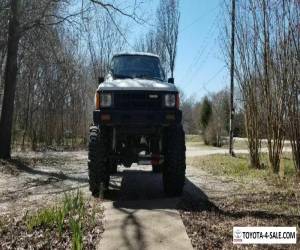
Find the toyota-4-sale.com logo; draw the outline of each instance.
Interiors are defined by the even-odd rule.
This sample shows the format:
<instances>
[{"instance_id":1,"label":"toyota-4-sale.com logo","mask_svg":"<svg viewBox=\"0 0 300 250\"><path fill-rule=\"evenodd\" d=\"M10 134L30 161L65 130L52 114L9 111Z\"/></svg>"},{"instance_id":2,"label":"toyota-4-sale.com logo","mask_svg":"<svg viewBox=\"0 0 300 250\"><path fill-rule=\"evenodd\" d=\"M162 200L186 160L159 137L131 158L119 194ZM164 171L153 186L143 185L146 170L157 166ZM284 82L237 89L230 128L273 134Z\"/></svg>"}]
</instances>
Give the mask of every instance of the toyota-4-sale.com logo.
<instances>
[{"instance_id":1,"label":"toyota-4-sale.com logo","mask_svg":"<svg viewBox=\"0 0 300 250\"><path fill-rule=\"evenodd\" d=\"M236 244L296 244L297 240L297 231L296 227L233 227L233 243Z\"/></svg>"}]
</instances>

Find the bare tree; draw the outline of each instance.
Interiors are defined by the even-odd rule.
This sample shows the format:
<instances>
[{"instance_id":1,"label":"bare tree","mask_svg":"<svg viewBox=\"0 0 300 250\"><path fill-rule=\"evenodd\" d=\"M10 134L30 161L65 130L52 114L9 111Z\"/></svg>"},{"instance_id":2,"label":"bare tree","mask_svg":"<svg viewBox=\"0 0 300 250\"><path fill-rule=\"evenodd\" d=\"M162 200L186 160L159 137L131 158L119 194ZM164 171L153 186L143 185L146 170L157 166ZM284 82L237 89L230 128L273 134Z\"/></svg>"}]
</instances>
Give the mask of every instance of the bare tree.
<instances>
[{"instance_id":1,"label":"bare tree","mask_svg":"<svg viewBox=\"0 0 300 250\"><path fill-rule=\"evenodd\" d=\"M165 1L161 0L157 9L156 18L154 22L156 27L152 28L139 38L136 42L134 48L138 51L142 51L157 54L160 58L165 73L171 73L171 76L173 79L174 75L175 64L177 52L178 30L180 18L179 5L179 0L169 0Z\"/></svg>"},{"instance_id":2,"label":"bare tree","mask_svg":"<svg viewBox=\"0 0 300 250\"><path fill-rule=\"evenodd\" d=\"M1 1L0 4L0 112L1 114L2 106L2 102L4 89L3 78L5 67L6 58L7 52L7 46L6 48L7 41L8 25L9 9L9 5L8 1Z\"/></svg>"},{"instance_id":3,"label":"bare tree","mask_svg":"<svg viewBox=\"0 0 300 250\"><path fill-rule=\"evenodd\" d=\"M11 0L10 7L11 11L8 31L7 52L7 59L5 68L4 83L4 93L2 109L0 124L0 158L10 158L10 153L11 137L13 117L14 103L15 92L17 80L17 74L18 70L17 65L17 60L19 44L20 36L20 23L19 21L21 9L21 0Z\"/></svg>"},{"instance_id":4,"label":"bare tree","mask_svg":"<svg viewBox=\"0 0 300 250\"><path fill-rule=\"evenodd\" d=\"M236 7L237 7L236 30L235 28L236 36L235 35L236 42L235 65L235 77L238 84L239 90L242 100L245 119L245 125L248 141L250 165L255 168L260 168L261 166L260 160L261 120L262 110L259 108L261 100L261 92L260 88L261 82L261 71L259 63L259 56L261 52L259 45L260 38L258 22L257 9L254 1L244 1L239 1ZM229 64L230 52L230 47L229 44L225 49L226 53L225 56ZM225 6L227 13L230 13L228 6ZM228 30L225 26L225 34L229 34ZM225 38L228 42L230 40Z\"/></svg>"},{"instance_id":5,"label":"bare tree","mask_svg":"<svg viewBox=\"0 0 300 250\"><path fill-rule=\"evenodd\" d=\"M245 11L250 11L249 20L243 23L244 30L239 38L239 43L241 47L240 51L240 57L241 67L244 73L241 85L243 89L243 96L245 103L246 130L248 137L248 142L250 154L250 163L252 167L259 168L261 167L260 158L260 153L262 132L261 129L263 112L261 108L259 108L262 101L261 94L261 81L262 71L260 67L258 55L261 53L259 45L259 24L257 9L254 1L250 1L250 4L245 6L246 8L241 14L241 16L246 14ZM253 31L250 30L249 23L253 23Z\"/></svg>"},{"instance_id":6,"label":"bare tree","mask_svg":"<svg viewBox=\"0 0 300 250\"><path fill-rule=\"evenodd\" d=\"M177 46L179 27L180 14L179 9L179 0L160 0L159 7L157 11L158 38L161 39L161 43L166 50L166 56L172 79L174 76L175 63L177 52Z\"/></svg>"},{"instance_id":7,"label":"bare tree","mask_svg":"<svg viewBox=\"0 0 300 250\"><path fill-rule=\"evenodd\" d=\"M264 72L262 84L263 90L263 103L267 112L267 133L269 156L270 165L275 173L279 173L281 156L284 142L285 134L284 130L286 113L285 104L288 96L287 93L289 81L287 77L288 69L286 53L290 46L287 44L286 11L285 1L281 1L274 6L270 6L270 2L264 0L262 3L263 21L262 25L263 37L263 58Z\"/></svg>"},{"instance_id":8,"label":"bare tree","mask_svg":"<svg viewBox=\"0 0 300 250\"><path fill-rule=\"evenodd\" d=\"M286 3L286 13L288 24L288 32L285 44L287 48L285 55L286 65L288 68L287 72L288 88L288 94L286 106L287 108L287 126L288 136L291 142L294 163L299 176L300 172L300 34L299 30L300 8L300 2L294 1L296 2L290 1Z\"/></svg>"},{"instance_id":9,"label":"bare tree","mask_svg":"<svg viewBox=\"0 0 300 250\"><path fill-rule=\"evenodd\" d=\"M212 110L208 123L204 131L204 139L206 144L215 145L213 146L221 147L225 143L224 138L228 134L229 130L228 124L229 126L230 103L230 94L228 89L224 89L215 93L210 96L210 99Z\"/></svg>"},{"instance_id":10,"label":"bare tree","mask_svg":"<svg viewBox=\"0 0 300 250\"><path fill-rule=\"evenodd\" d=\"M163 41L160 28L156 28L158 29L150 29L146 34L141 36L136 42L134 46L135 50L137 51L153 53L158 55L160 59L162 67L165 73L169 72L170 68L167 57L167 53L165 45Z\"/></svg>"},{"instance_id":11,"label":"bare tree","mask_svg":"<svg viewBox=\"0 0 300 250\"><path fill-rule=\"evenodd\" d=\"M251 165L255 167L260 167L259 155L260 141L263 135L263 130L268 142L268 152L270 165L274 173L279 172L281 158L285 138L294 138L292 144L294 143L293 152L297 152L297 135L299 139L298 120L299 115L298 102L298 96L293 94L298 90L299 77L298 73L299 61L297 61L297 46L299 49L299 43L296 38L299 32L294 32L299 23L291 20L297 20L297 13L299 13L299 3L296 1L265 1L259 2L253 0L249 1L239 1L238 7L237 30L236 29L237 36L236 77L240 87L243 98L246 120L246 124L250 153ZM285 130L287 123L290 127L290 136ZM298 153L294 154L296 160ZM262 119L263 115L266 119ZM265 124L266 128L262 128Z\"/></svg>"},{"instance_id":12,"label":"bare tree","mask_svg":"<svg viewBox=\"0 0 300 250\"><path fill-rule=\"evenodd\" d=\"M122 32L115 21L113 13L121 15L140 21L134 11L131 15L112 4L99 1L82 1L82 7L78 10L68 12L71 2L66 0L60 1L53 0L31 1L9 0L6 5L1 2L0 9L1 18L7 7L10 13L7 35L1 35L0 47L1 65L5 65L3 106L1 111L0 132L0 158L10 158L12 135L12 131L18 139L21 132L23 146L27 137L31 138L33 148L41 141L51 145L54 141L59 144L63 143L68 128L72 127L72 134L81 134L86 133L86 119L82 125L80 116L86 116L87 100L91 98L85 95L85 91L90 94L90 87L86 85L90 72L90 64L86 61L78 59L85 53L77 42L81 37L75 38L69 30L76 28L81 33L83 16L98 6L107 13L116 30L121 34ZM23 97L17 86L17 77L18 73L22 75L19 80L23 81L22 90L26 93ZM101 60L107 61L113 51L107 51L107 54L101 54ZM5 28L0 32L5 32L6 23L1 20L0 25ZM38 42L35 47L30 47L34 41ZM19 108L14 114L14 104ZM18 126L13 127L13 119ZM2 41L2 37L8 37ZM2 59L6 58L5 64ZM57 119L57 123L52 122Z\"/></svg>"},{"instance_id":13,"label":"bare tree","mask_svg":"<svg viewBox=\"0 0 300 250\"><path fill-rule=\"evenodd\" d=\"M87 35L88 47L89 51L94 74L95 81L100 76L105 76L109 72L110 66L110 62L114 53L120 52L125 46L126 41L123 36L118 30L125 30L125 28L118 19L114 12L109 15L105 12L100 12L96 12L91 19L85 22L85 31ZM111 18L115 19L113 24ZM115 25L118 25L118 29L117 29Z\"/></svg>"}]
</instances>

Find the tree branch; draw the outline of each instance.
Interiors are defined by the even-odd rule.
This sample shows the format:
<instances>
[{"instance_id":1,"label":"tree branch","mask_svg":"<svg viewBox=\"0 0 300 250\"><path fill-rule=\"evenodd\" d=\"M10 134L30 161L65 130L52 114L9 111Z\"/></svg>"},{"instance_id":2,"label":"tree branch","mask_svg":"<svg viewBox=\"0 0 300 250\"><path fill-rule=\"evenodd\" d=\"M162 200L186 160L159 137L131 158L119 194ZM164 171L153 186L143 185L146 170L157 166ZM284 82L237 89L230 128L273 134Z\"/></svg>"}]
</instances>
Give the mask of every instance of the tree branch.
<instances>
[{"instance_id":1,"label":"tree branch","mask_svg":"<svg viewBox=\"0 0 300 250\"><path fill-rule=\"evenodd\" d=\"M118 8L114 5L109 3L105 3L101 1L97 0L90 0L92 3L100 5L102 7L111 15L110 10L111 9L117 12L122 15L127 17L133 20L139 24L143 24L144 22L145 21L138 17L133 14L129 14Z\"/></svg>"}]
</instances>

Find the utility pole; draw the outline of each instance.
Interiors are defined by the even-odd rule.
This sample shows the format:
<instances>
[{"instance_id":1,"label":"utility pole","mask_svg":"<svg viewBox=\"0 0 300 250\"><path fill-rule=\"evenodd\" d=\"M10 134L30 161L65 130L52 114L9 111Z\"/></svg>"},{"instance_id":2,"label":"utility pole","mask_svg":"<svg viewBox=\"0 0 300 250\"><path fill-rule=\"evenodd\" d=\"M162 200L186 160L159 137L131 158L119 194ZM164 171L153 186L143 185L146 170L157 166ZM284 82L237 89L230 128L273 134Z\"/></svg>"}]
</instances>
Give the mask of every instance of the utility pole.
<instances>
[{"instance_id":1,"label":"utility pole","mask_svg":"<svg viewBox=\"0 0 300 250\"><path fill-rule=\"evenodd\" d=\"M234 156L233 147L233 128L234 108L234 62L235 42L235 17L236 13L235 8L235 0L232 0L232 4L231 21L231 59L230 78L230 122L229 127L230 125L229 138L229 154L232 156Z\"/></svg>"}]
</instances>

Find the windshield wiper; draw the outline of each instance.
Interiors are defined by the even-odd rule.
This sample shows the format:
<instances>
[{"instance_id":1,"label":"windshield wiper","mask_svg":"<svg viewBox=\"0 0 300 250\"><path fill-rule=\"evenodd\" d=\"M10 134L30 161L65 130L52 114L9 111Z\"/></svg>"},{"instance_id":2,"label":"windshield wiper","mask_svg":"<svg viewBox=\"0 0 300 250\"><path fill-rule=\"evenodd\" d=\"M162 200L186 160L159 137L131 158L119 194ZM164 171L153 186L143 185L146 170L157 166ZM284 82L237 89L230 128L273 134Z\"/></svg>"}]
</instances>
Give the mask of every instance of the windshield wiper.
<instances>
[{"instance_id":1,"label":"windshield wiper","mask_svg":"<svg viewBox=\"0 0 300 250\"><path fill-rule=\"evenodd\" d=\"M148 79L153 80L151 79L162 81L162 79L158 77L145 75L139 75L135 77L137 78Z\"/></svg>"},{"instance_id":2,"label":"windshield wiper","mask_svg":"<svg viewBox=\"0 0 300 250\"><path fill-rule=\"evenodd\" d=\"M133 79L133 77L131 76L119 74L114 74L113 77L116 78L123 79L130 78L128 79Z\"/></svg>"}]
</instances>

